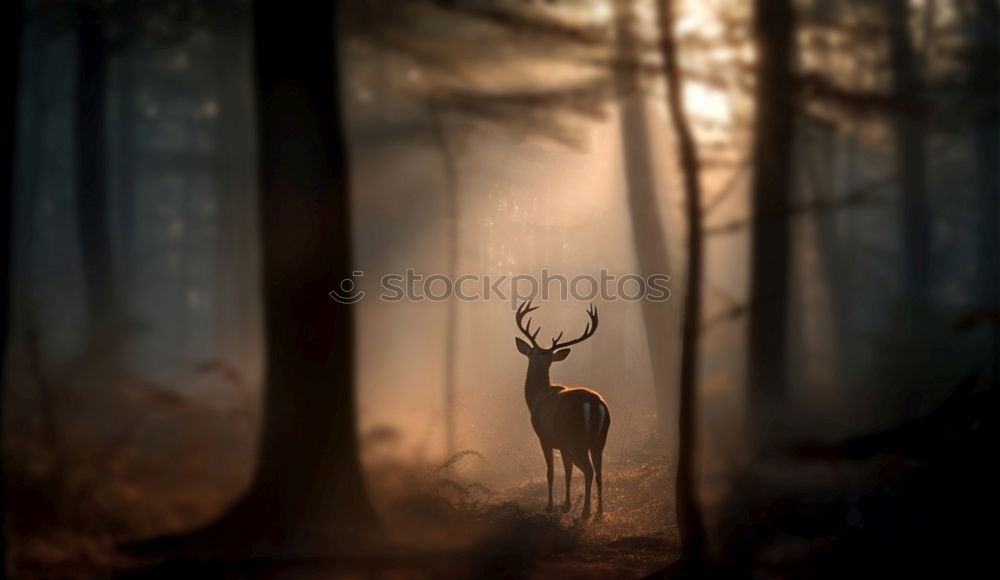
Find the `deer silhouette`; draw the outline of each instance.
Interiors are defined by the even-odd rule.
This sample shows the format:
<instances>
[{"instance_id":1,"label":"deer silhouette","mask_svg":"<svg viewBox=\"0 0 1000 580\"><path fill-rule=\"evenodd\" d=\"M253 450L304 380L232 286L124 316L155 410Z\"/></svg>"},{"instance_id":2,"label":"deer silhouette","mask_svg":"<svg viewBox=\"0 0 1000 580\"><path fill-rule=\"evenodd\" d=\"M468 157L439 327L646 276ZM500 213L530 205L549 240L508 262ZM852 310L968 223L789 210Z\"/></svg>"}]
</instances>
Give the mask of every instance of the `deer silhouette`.
<instances>
[{"instance_id":1,"label":"deer silhouette","mask_svg":"<svg viewBox=\"0 0 1000 580\"><path fill-rule=\"evenodd\" d=\"M516 314L516 325L530 343L516 337L515 342L519 352L529 359L525 384L525 396L534 430L539 439L547 466L548 498L548 509L553 510L552 489L554 475L553 450L558 448L564 465L566 489L563 510L567 511L571 506L570 491L573 465L579 468L585 478L585 499L581 518L590 518L592 481L596 473L598 510L597 517L603 515L602 472L602 457L610 425L610 413L606 402L600 394L591 389L551 384L549 373L552 362L565 360L571 351L567 347L581 342L593 336L598 326L598 312L591 304L587 312L590 319L581 337L561 343L562 331L552 342L550 348L542 348L535 341L541 327L531 332L531 318L523 325L524 317L537 309L530 301L519 305Z\"/></svg>"}]
</instances>

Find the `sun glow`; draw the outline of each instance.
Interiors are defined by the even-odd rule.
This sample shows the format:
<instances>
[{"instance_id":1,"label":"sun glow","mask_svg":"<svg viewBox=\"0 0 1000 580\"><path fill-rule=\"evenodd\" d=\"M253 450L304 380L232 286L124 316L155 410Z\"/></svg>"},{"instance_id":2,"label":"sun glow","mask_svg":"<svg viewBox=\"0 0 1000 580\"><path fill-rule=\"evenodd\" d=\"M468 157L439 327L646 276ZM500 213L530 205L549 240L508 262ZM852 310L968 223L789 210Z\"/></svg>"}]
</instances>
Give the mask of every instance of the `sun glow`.
<instances>
[{"instance_id":1,"label":"sun glow","mask_svg":"<svg viewBox=\"0 0 1000 580\"><path fill-rule=\"evenodd\" d=\"M724 23L720 20L718 7L715 3L702 0L684 0L681 4L674 32L679 41L681 66L684 73L684 105L696 122L696 130L702 133L705 128L711 130L732 123L733 113L730 98L723 83L720 87L719 80L724 77L718 73L734 60L734 49L726 44Z\"/></svg>"},{"instance_id":2,"label":"sun glow","mask_svg":"<svg viewBox=\"0 0 1000 580\"><path fill-rule=\"evenodd\" d=\"M714 125L730 123L732 116L732 112L729 99L726 93L718 89L699 82L687 82L684 87L684 100L686 109L700 121Z\"/></svg>"}]
</instances>

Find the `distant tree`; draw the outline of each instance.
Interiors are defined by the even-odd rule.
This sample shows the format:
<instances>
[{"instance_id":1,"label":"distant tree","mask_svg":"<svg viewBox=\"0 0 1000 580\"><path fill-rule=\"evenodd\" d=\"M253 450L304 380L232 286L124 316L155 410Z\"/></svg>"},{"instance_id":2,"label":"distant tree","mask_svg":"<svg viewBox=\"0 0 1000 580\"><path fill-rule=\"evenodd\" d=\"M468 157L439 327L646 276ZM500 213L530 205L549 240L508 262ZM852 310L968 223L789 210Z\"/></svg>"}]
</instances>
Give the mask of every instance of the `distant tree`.
<instances>
[{"instance_id":1,"label":"distant tree","mask_svg":"<svg viewBox=\"0 0 1000 580\"><path fill-rule=\"evenodd\" d=\"M83 262L83 272L86 296L92 326L106 322L116 304L109 208L107 180L107 136L105 118L107 90L107 44L105 34L105 16L98 3L81 1L77 3L76 45L77 49L74 106L76 180L77 186L77 225Z\"/></svg>"},{"instance_id":2,"label":"distant tree","mask_svg":"<svg viewBox=\"0 0 1000 580\"><path fill-rule=\"evenodd\" d=\"M16 138L18 88L24 8L21 0L16 0L8 5L5 15L3 30L3 77L8 79L8 89L3 91L3 97L0 101L0 238L3 242L0 252L0 449L3 450L4 401L7 390L6 355L9 326L9 295L11 272L10 264L13 245L11 234L12 201L14 197L13 170ZM7 514L4 490L5 474L3 453L0 451L0 577L8 572L6 526Z\"/></svg>"},{"instance_id":3,"label":"distant tree","mask_svg":"<svg viewBox=\"0 0 1000 580\"><path fill-rule=\"evenodd\" d=\"M795 15L792 0L754 0L754 35L757 49L756 114L752 155L754 168L750 194L753 217L751 240L750 291L747 342L747 382L754 435L767 441L774 407L787 393L787 320L790 249L790 199L792 187L793 145L797 112L793 74Z\"/></svg>"},{"instance_id":4,"label":"distant tree","mask_svg":"<svg viewBox=\"0 0 1000 580\"><path fill-rule=\"evenodd\" d=\"M219 31L229 28L244 14L246 0L164 0L157 2L98 0L73 0L69 2L38 2L30 16L34 22L53 31L70 30L75 40L73 117L74 137L74 165L76 181L76 223L81 255L85 296L92 327L120 321L121 273L129 266L128 256L116 257L112 237L113 207L110 187L115 168L125 190L120 202L124 208L116 212L125 215L123 232L127 244L133 244L131 211L134 201L134 156L130 141L135 120L133 116L134 98L132 90L135 76L130 50L141 44L172 46L183 44L196 31L209 29ZM110 78L111 63L116 58L123 60L122 79L118 82L120 125L126 137L122 148L110 156L111 134L107 112L112 89Z\"/></svg>"},{"instance_id":5,"label":"distant tree","mask_svg":"<svg viewBox=\"0 0 1000 580\"><path fill-rule=\"evenodd\" d=\"M632 225L633 244L640 276L663 275L670 271L667 236L661 217L661 206L656 184L655 163L650 138L651 124L647 111L647 103L641 82L641 70L634 66L616 66L613 71L617 90L627 202ZM674 434L668 431L668 419L672 414L676 359L676 330L678 318L672 303L644 300L641 305L658 406L657 413L661 435L671 440ZM641 62L642 43L637 35L629 4L620 2L616 4L617 56L621 63Z\"/></svg>"},{"instance_id":6,"label":"distant tree","mask_svg":"<svg viewBox=\"0 0 1000 580\"><path fill-rule=\"evenodd\" d=\"M931 229L926 174L927 161L925 132L921 124L924 108L923 85L920 62L910 30L910 9L908 0L888 0L885 4L885 18L888 26L889 64L891 68L892 92L900 109L894 120L894 135L902 205L901 210L901 225L904 272L904 292L913 299L924 301L929 297L931 278L930 249Z\"/></svg>"},{"instance_id":7,"label":"distant tree","mask_svg":"<svg viewBox=\"0 0 1000 580\"><path fill-rule=\"evenodd\" d=\"M448 230L447 269L451 280L455 280L459 274L459 266L461 235L459 224L459 209L460 193L455 154L448 137L444 113L431 106L430 111L432 128L435 144L440 154L445 174L446 222ZM456 451L456 395L458 315L459 301L454 297L448 301L447 308L445 355L444 370L445 374L443 403L445 424L444 435L445 455L450 455Z\"/></svg>"}]
</instances>

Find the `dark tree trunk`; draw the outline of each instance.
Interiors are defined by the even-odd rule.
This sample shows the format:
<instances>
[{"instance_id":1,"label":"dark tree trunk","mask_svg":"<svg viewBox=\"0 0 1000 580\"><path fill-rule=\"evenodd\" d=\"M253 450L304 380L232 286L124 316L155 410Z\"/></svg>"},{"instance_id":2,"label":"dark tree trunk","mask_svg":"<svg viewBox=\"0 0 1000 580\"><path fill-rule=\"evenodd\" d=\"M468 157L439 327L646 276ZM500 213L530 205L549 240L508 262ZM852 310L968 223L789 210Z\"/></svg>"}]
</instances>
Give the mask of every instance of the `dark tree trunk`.
<instances>
[{"instance_id":1,"label":"dark tree trunk","mask_svg":"<svg viewBox=\"0 0 1000 580\"><path fill-rule=\"evenodd\" d=\"M619 100L620 128L629 212L632 226L633 242L640 276L669 275L668 247L657 196L650 138L648 131L649 123L639 75L630 66L620 66L615 74ZM642 300L642 312L657 403L658 424L663 437L671 441L674 434L668 418L673 416L675 398L672 387L674 378L677 316L671 303ZM624 3L616 3L618 55L624 63L635 61L639 52L631 17L624 9Z\"/></svg>"},{"instance_id":2,"label":"dark tree trunk","mask_svg":"<svg viewBox=\"0 0 1000 580\"><path fill-rule=\"evenodd\" d=\"M688 253L680 361L678 420L678 453L676 483L676 508L684 562L688 569L700 569L704 563L707 541L698 494L697 464L699 339L702 307L703 235L702 231L700 169L697 148L683 102L683 80L679 70L674 29L673 0L659 0L661 51L668 91L668 106L676 133L679 159L684 187L687 224Z\"/></svg>"},{"instance_id":3,"label":"dark tree trunk","mask_svg":"<svg viewBox=\"0 0 1000 580\"><path fill-rule=\"evenodd\" d=\"M352 275L348 161L340 109L338 40L334 2L318 2L291 8L276 0L260 0L254 3L259 182L263 303L265 334L265 383L264 416L257 465L246 494L213 523L190 534L151 540L125 547L130 553L167 553L225 559L276 556L298 558L362 552L378 540L378 523L364 484L357 447L354 387L354 306L339 303L328 294Z\"/></svg>"},{"instance_id":4,"label":"dark tree trunk","mask_svg":"<svg viewBox=\"0 0 1000 580\"><path fill-rule=\"evenodd\" d=\"M261 0L254 4L258 109L258 132L263 285L266 336L265 417L258 463L250 490L229 515L246 522L282 547L314 549L374 530L376 524L361 473L356 442L354 383L354 307L336 302L327 294L352 274L348 168L339 103L339 65L334 3L317 3L293 9L276 0Z\"/></svg>"},{"instance_id":5,"label":"dark tree trunk","mask_svg":"<svg viewBox=\"0 0 1000 580\"><path fill-rule=\"evenodd\" d=\"M8 89L3 91L3 98L0 102L0 189L0 239L3 243L0 253L0 444L3 440L4 395L7 389L6 356L9 325L9 295L11 272L11 252L13 245L11 222L14 193L13 173L16 138L19 67L20 63L23 16L23 4L18 0L9 4L5 12L2 56L4 60L3 75L9 82ZM0 485L0 576L5 576L7 571L6 506L3 485ZM5 481L5 460L0 453L0 482Z\"/></svg>"},{"instance_id":6,"label":"dark tree trunk","mask_svg":"<svg viewBox=\"0 0 1000 580\"><path fill-rule=\"evenodd\" d=\"M77 224L82 256L86 298L92 325L99 325L107 322L116 303L114 293L115 288L112 272L112 249L106 177L106 145L105 114L107 53L101 12L89 3L80 2L78 6L75 118L76 142L75 154L77 178Z\"/></svg>"},{"instance_id":7,"label":"dark tree trunk","mask_svg":"<svg viewBox=\"0 0 1000 580\"><path fill-rule=\"evenodd\" d=\"M908 0L889 0L886 4L886 17L889 30L889 46L893 94L901 105L899 114L895 122L894 133L902 204L901 225L904 272L904 292L908 297L921 302L930 298L930 221L925 173L926 157L924 132L920 125L922 115L920 67L910 31Z\"/></svg>"},{"instance_id":8,"label":"dark tree trunk","mask_svg":"<svg viewBox=\"0 0 1000 580\"><path fill-rule=\"evenodd\" d=\"M754 172L751 185L751 200L753 216L750 295L747 342L748 383L752 431L760 442L766 444L772 431L773 411L787 394L787 310L790 252L789 246L790 226L789 203L792 187L793 142L796 112L792 76L795 17L791 0L756 0L754 31L758 53L758 69L755 98L757 107L753 151Z\"/></svg>"},{"instance_id":9,"label":"dark tree trunk","mask_svg":"<svg viewBox=\"0 0 1000 580\"><path fill-rule=\"evenodd\" d=\"M1000 130L1000 69L997 65L1000 54L1000 10L994 0L977 0L973 28L975 57L971 65L971 86L974 110L978 112L975 119L974 145L976 160L976 180L979 246L978 255L982 307L995 309L1000 299L1000 222ZM992 369L994 386L1000 384L1000 327L993 325Z\"/></svg>"}]
</instances>

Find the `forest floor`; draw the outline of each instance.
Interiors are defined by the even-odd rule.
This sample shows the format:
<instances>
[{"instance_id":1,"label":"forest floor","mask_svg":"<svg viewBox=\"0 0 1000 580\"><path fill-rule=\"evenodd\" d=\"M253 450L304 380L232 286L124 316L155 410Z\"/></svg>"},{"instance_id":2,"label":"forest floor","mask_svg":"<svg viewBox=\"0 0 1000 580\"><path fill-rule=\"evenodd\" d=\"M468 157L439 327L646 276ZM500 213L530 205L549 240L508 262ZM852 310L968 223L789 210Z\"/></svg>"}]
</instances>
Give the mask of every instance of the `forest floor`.
<instances>
[{"instance_id":1,"label":"forest floor","mask_svg":"<svg viewBox=\"0 0 1000 580\"><path fill-rule=\"evenodd\" d=\"M388 577L393 578L447 578L518 577L619 578L640 577L666 566L678 557L677 529L673 523L673 482L663 461L632 459L605 467L605 513L601 519L581 520L583 488L581 473L575 472L572 507L567 513L560 509L563 486L562 470L558 467L554 491L556 511L547 512L545 478L494 488L457 474L452 464L462 462L463 458L437 466L377 465L369 475L378 510L392 546L367 556L305 561L201 562L174 560L139 564L114 552L114 540L69 533L22 539L16 549L16 578L184 577L189 578L291 578L300 579Z\"/></svg>"},{"instance_id":2,"label":"forest floor","mask_svg":"<svg viewBox=\"0 0 1000 580\"><path fill-rule=\"evenodd\" d=\"M619 578L640 577L665 566L680 555L673 510L673 482L664 463L645 458L630 460L606 467L604 479L605 514L599 519L582 520L583 491L582 474L575 470L572 491L572 504L568 512L561 509L564 486L561 466L557 467L553 493L556 510L546 511L547 495L545 479L541 478L495 490L444 475L427 478L428 486L401 481L410 492L380 505L383 518L398 543L418 549L455 549L467 551L470 576ZM596 488L592 507L596 512Z\"/></svg>"}]
</instances>

